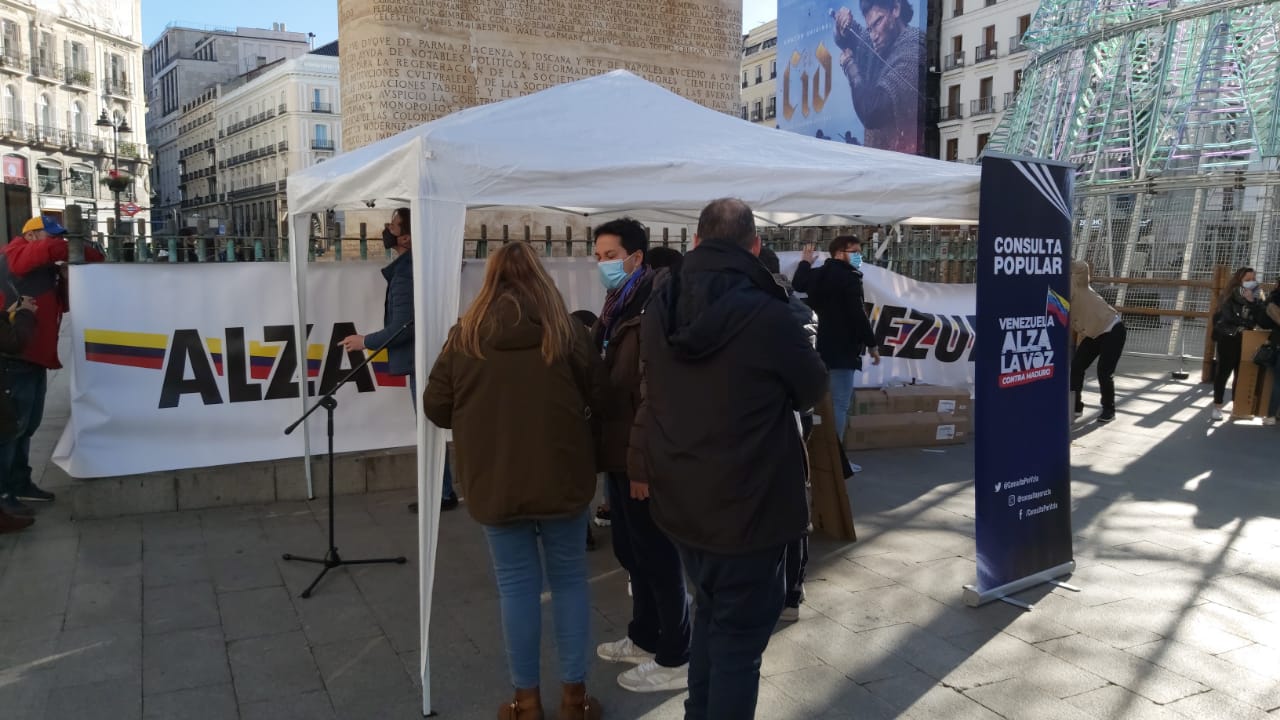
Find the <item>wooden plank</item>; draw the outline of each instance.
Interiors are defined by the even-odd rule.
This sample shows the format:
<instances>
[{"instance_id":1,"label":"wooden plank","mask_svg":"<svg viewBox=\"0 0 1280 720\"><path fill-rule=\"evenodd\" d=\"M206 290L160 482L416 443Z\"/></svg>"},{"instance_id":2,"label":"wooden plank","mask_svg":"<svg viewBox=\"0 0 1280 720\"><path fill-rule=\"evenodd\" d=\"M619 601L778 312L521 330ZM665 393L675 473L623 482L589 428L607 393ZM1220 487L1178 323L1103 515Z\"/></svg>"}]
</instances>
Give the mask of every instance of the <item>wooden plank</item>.
<instances>
[{"instance_id":1,"label":"wooden plank","mask_svg":"<svg viewBox=\"0 0 1280 720\"><path fill-rule=\"evenodd\" d=\"M842 451L837 439L833 415L832 401L829 393L816 408L813 430L808 442L812 499L812 522L816 531L834 539L848 542L856 540L851 508L843 473L840 455Z\"/></svg>"},{"instance_id":2,"label":"wooden plank","mask_svg":"<svg viewBox=\"0 0 1280 720\"><path fill-rule=\"evenodd\" d=\"M1204 311L1176 310L1170 309L1139 307L1117 306L1116 310L1123 314L1168 317L1197 318L1209 318L1211 313Z\"/></svg>"},{"instance_id":3,"label":"wooden plank","mask_svg":"<svg viewBox=\"0 0 1280 720\"><path fill-rule=\"evenodd\" d=\"M1183 287L1212 289L1214 280L1209 280L1150 278L1093 277L1091 283L1111 285L1117 284L1158 287Z\"/></svg>"},{"instance_id":4,"label":"wooden plank","mask_svg":"<svg viewBox=\"0 0 1280 720\"><path fill-rule=\"evenodd\" d=\"M1269 373L1252 361L1257 349L1267 342L1269 331L1256 330L1242 331L1242 345L1240 362L1236 372L1236 380L1231 413L1233 418L1250 418L1260 414L1265 414L1265 408L1260 413L1260 404L1266 404L1262 394L1264 381Z\"/></svg>"}]
</instances>

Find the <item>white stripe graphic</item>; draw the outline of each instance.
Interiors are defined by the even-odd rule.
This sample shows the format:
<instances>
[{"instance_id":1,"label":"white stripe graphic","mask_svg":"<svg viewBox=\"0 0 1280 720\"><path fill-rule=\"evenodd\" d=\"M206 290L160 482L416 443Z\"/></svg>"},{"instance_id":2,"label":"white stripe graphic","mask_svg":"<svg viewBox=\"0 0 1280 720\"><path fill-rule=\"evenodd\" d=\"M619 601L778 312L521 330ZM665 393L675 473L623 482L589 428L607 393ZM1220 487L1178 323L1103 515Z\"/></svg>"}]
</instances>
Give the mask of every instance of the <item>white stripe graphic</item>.
<instances>
[{"instance_id":1,"label":"white stripe graphic","mask_svg":"<svg viewBox=\"0 0 1280 720\"><path fill-rule=\"evenodd\" d=\"M1068 219L1072 218L1071 213L1047 170L1043 165L1026 163L1013 160L1013 164L1019 171L1037 190L1050 204Z\"/></svg>"}]
</instances>

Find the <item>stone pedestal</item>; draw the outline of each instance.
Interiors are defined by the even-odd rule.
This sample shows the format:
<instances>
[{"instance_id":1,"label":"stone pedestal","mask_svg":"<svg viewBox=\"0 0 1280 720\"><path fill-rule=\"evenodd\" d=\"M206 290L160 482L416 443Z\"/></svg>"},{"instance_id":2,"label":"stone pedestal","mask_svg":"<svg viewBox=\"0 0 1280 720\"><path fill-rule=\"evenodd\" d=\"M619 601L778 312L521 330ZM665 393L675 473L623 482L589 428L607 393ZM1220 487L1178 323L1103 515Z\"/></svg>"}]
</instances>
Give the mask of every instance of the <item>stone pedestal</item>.
<instances>
[{"instance_id":1,"label":"stone pedestal","mask_svg":"<svg viewBox=\"0 0 1280 720\"><path fill-rule=\"evenodd\" d=\"M551 86L623 68L660 84L696 102L727 113L738 113L741 40L741 0L657 0L651 3L608 0L339 0L339 29L342 54L343 148L350 151L466 107L528 94ZM607 115L611 109L584 107L581 112Z\"/></svg>"}]
</instances>

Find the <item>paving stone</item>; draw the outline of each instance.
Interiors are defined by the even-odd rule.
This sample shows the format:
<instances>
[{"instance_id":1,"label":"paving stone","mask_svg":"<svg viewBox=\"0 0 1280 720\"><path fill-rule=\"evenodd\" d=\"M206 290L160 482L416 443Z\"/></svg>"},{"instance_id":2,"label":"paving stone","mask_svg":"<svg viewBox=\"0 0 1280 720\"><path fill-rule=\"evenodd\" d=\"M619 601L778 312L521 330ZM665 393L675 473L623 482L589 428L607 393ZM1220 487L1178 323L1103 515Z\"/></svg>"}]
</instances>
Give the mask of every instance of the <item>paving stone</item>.
<instances>
[{"instance_id":1,"label":"paving stone","mask_svg":"<svg viewBox=\"0 0 1280 720\"><path fill-rule=\"evenodd\" d=\"M888 704L848 678L842 673L829 666L817 666L770 677L770 683L778 688L794 702L789 717L818 717L888 720L897 717L896 711Z\"/></svg>"},{"instance_id":2,"label":"paving stone","mask_svg":"<svg viewBox=\"0 0 1280 720\"><path fill-rule=\"evenodd\" d=\"M1123 718L1127 720L1182 720L1182 716L1168 707L1158 705L1145 698L1116 685L1108 685L1092 691L1067 698L1067 702L1094 718Z\"/></svg>"},{"instance_id":3,"label":"paving stone","mask_svg":"<svg viewBox=\"0 0 1280 720\"><path fill-rule=\"evenodd\" d=\"M142 697L139 680L135 677L130 679L117 679L91 684L64 688L50 693L44 716L45 720L80 720L84 718L110 718L114 720L136 720L142 717Z\"/></svg>"},{"instance_id":4,"label":"paving stone","mask_svg":"<svg viewBox=\"0 0 1280 720\"><path fill-rule=\"evenodd\" d=\"M324 691L320 690L298 695L240 704L240 720L334 720L336 716L328 696Z\"/></svg>"},{"instance_id":5,"label":"paving stone","mask_svg":"<svg viewBox=\"0 0 1280 720\"><path fill-rule=\"evenodd\" d=\"M1125 622L1126 618L1117 617L1114 611L1104 611L1105 605L1096 608L1084 607L1054 593L1045 597L1036 603L1036 612L1044 612L1052 620L1096 640L1100 641L1119 649L1144 644L1161 639L1161 635L1129 622Z\"/></svg>"},{"instance_id":6,"label":"paving stone","mask_svg":"<svg viewBox=\"0 0 1280 720\"><path fill-rule=\"evenodd\" d=\"M225 637L228 641L292 631L300 629L300 623L292 602L284 587L277 586L244 591L223 593L216 596Z\"/></svg>"},{"instance_id":7,"label":"paving stone","mask_svg":"<svg viewBox=\"0 0 1280 720\"><path fill-rule=\"evenodd\" d=\"M55 689L97 683L109 680L137 680L142 674L142 628L137 622L123 625L102 625L66 630L58 637L56 649L47 662L55 671Z\"/></svg>"},{"instance_id":8,"label":"paving stone","mask_svg":"<svg viewBox=\"0 0 1280 720\"><path fill-rule=\"evenodd\" d=\"M1219 655L1223 659L1245 670L1263 675L1273 682L1280 682L1280 648L1257 644Z\"/></svg>"},{"instance_id":9,"label":"paving stone","mask_svg":"<svg viewBox=\"0 0 1280 720\"><path fill-rule=\"evenodd\" d=\"M255 554L229 555L209 558L215 591L219 593L231 592L277 586L283 584L275 562L275 558L265 552Z\"/></svg>"},{"instance_id":10,"label":"paving stone","mask_svg":"<svg viewBox=\"0 0 1280 720\"><path fill-rule=\"evenodd\" d=\"M312 645L321 645L340 641L367 638L381 635L383 631L369 606L349 576L331 573L332 577L326 577L324 589L303 600L292 592L292 602L303 630Z\"/></svg>"},{"instance_id":11,"label":"paving stone","mask_svg":"<svg viewBox=\"0 0 1280 720\"><path fill-rule=\"evenodd\" d=\"M141 622L141 583L138 575L111 581L96 582L72 585L67 610L65 627L70 629L101 625L136 623Z\"/></svg>"},{"instance_id":12,"label":"paving stone","mask_svg":"<svg viewBox=\"0 0 1280 720\"><path fill-rule=\"evenodd\" d=\"M37 667L20 671L12 669L0 670L0 708L4 708L5 716L24 719L44 717L54 680L54 669Z\"/></svg>"},{"instance_id":13,"label":"paving stone","mask_svg":"<svg viewBox=\"0 0 1280 720\"><path fill-rule=\"evenodd\" d=\"M802 645L787 638L775 635L771 638L768 646L763 656L761 674L766 677L784 674L803 669L815 667L823 664L821 659L815 654Z\"/></svg>"},{"instance_id":14,"label":"paving stone","mask_svg":"<svg viewBox=\"0 0 1280 720\"><path fill-rule=\"evenodd\" d=\"M224 640L220 628L205 628L144 636L143 691L146 696L164 694L180 690L230 683L231 679Z\"/></svg>"},{"instance_id":15,"label":"paving stone","mask_svg":"<svg viewBox=\"0 0 1280 720\"><path fill-rule=\"evenodd\" d=\"M176 631L218 626L220 622L218 607L211 582L207 581L186 583L144 588L143 619L144 629L147 634L160 634Z\"/></svg>"},{"instance_id":16,"label":"paving stone","mask_svg":"<svg viewBox=\"0 0 1280 720\"><path fill-rule=\"evenodd\" d=\"M1008 718L1054 718L1054 720L1092 720L1091 716L1065 701L1045 691L1038 686L1022 678L1012 678L966 690L966 695L990 709L1000 716Z\"/></svg>"},{"instance_id":17,"label":"paving stone","mask_svg":"<svg viewBox=\"0 0 1280 720\"><path fill-rule=\"evenodd\" d=\"M234 692L230 685L217 685L146 697L143 701L143 720L175 720L179 718L183 720L238 720L240 716Z\"/></svg>"},{"instance_id":18,"label":"paving stone","mask_svg":"<svg viewBox=\"0 0 1280 720\"><path fill-rule=\"evenodd\" d=\"M857 633L859 640L895 654L913 666L953 688L965 689L998 681L1016 675L1014 671L1004 669L982 658L973 656L968 652L937 636L928 629L908 624L904 624Z\"/></svg>"},{"instance_id":19,"label":"paving stone","mask_svg":"<svg viewBox=\"0 0 1280 720\"><path fill-rule=\"evenodd\" d=\"M236 696L241 704L285 698L323 689L321 678L311 651L301 630L234 641L228 644L227 650L235 683Z\"/></svg>"},{"instance_id":20,"label":"paving stone","mask_svg":"<svg viewBox=\"0 0 1280 720\"><path fill-rule=\"evenodd\" d=\"M401 661L386 638L374 638L339 642L314 648L315 658L330 696L339 715L370 707L376 707L379 698L403 696L412 697L414 692L413 685Z\"/></svg>"},{"instance_id":21,"label":"paving stone","mask_svg":"<svg viewBox=\"0 0 1280 720\"><path fill-rule=\"evenodd\" d=\"M1153 606L1142 600L1129 599L1107 607L1110 612L1116 614L1122 613L1125 620L1150 630L1168 639L1190 645L1209 654L1219 654L1251 645L1252 641L1222 629L1218 623L1191 608L1180 610L1168 610L1158 606Z\"/></svg>"},{"instance_id":22,"label":"paving stone","mask_svg":"<svg viewBox=\"0 0 1280 720\"><path fill-rule=\"evenodd\" d=\"M0 672L18 673L48 667L50 657L55 653L63 622L61 615L31 620L0 622L0 668Z\"/></svg>"},{"instance_id":23,"label":"paving stone","mask_svg":"<svg viewBox=\"0 0 1280 720\"><path fill-rule=\"evenodd\" d=\"M1168 707L1185 717L1195 720L1269 720L1273 715L1241 702L1227 693L1216 690L1188 697L1170 704Z\"/></svg>"},{"instance_id":24,"label":"paving stone","mask_svg":"<svg viewBox=\"0 0 1280 720\"><path fill-rule=\"evenodd\" d=\"M863 643L856 634L823 615L803 620L779 631L779 635L799 644L828 665L860 684L904 674L914 673L915 669L903 659L889 651Z\"/></svg>"},{"instance_id":25,"label":"paving stone","mask_svg":"<svg viewBox=\"0 0 1280 720\"><path fill-rule=\"evenodd\" d=\"M1040 647L1048 652L1162 705L1209 689L1204 685L1156 666L1140 658L1108 646L1087 636L1077 635L1041 643Z\"/></svg>"},{"instance_id":26,"label":"paving stone","mask_svg":"<svg viewBox=\"0 0 1280 720\"><path fill-rule=\"evenodd\" d=\"M1001 718L978 702L955 689L938 685L935 679L923 673L917 672L907 675L902 675L866 684L866 689L900 713L921 718L947 718L951 720L997 720Z\"/></svg>"},{"instance_id":27,"label":"paving stone","mask_svg":"<svg viewBox=\"0 0 1280 720\"><path fill-rule=\"evenodd\" d=\"M143 583L146 588L197 582L212 582L211 566L203 548L193 549L187 546L181 546L176 552L170 553L163 550L151 551L144 551L142 563Z\"/></svg>"},{"instance_id":28,"label":"paving stone","mask_svg":"<svg viewBox=\"0 0 1280 720\"><path fill-rule=\"evenodd\" d=\"M1015 676L1023 678L1058 698L1065 698L1106 686L1108 682L1098 676L1050 654L1031 644L1004 633L958 636L950 639L953 643L967 651L985 659Z\"/></svg>"},{"instance_id":29,"label":"paving stone","mask_svg":"<svg viewBox=\"0 0 1280 720\"><path fill-rule=\"evenodd\" d=\"M0 605L0 622L13 622L35 620L52 616L63 616L68 610L72 580L70 568L59 571L43 572L8 572L0 581L0 598L5 599Z\"/></svg>"}]
</instances>

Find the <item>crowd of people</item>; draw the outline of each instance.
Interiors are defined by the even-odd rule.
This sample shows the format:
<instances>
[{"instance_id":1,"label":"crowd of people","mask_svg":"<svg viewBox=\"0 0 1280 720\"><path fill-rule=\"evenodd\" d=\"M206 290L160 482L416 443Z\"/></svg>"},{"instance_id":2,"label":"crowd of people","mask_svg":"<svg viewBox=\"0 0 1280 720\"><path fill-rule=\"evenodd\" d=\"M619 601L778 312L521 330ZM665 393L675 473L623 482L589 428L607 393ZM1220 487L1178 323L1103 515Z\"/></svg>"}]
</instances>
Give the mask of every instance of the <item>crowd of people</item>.
<instances>
[{"instance_id":1,"label":"crowd of people","mask_svg":"<svg viewBox=\"0 0 1280 720\"><path fill-rule=\"evenodd\" d=\"M598 272L608 296L599 313L569 311L531 246L511 242L489 258L481 292L449 336L428 378L422 405L429 421L453 431L457 476L472 516L484 527L499 591L503 632L514 696L499 706L500 720L530 720L544 717L539 675L541 590L549 586L560 673L560 718L601 718L604 708L587 690L590 620L586 556L597 473L603 474L613 552L630 579L632 609L625 635L594 647L604 661L632 666L618 675L617 683L632 692L688 691L687 718L749 718L754 716L762 655L779 620L798 620L810 527L806 442L814 411L835 374L853 373L868 350L878 359L863 304L857 240L842 238L832 246L834 262L814 271L812 250L795 282L808 288L812 307L796 297L774 254L762 247L750 208L738 199L715 200L702 211L690 253L649 247L646 227L627 217L600 225L593 232ZM861 312L861 323L843 324Z\"/></svg>"}]
</instances>

